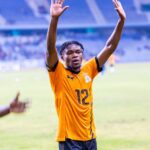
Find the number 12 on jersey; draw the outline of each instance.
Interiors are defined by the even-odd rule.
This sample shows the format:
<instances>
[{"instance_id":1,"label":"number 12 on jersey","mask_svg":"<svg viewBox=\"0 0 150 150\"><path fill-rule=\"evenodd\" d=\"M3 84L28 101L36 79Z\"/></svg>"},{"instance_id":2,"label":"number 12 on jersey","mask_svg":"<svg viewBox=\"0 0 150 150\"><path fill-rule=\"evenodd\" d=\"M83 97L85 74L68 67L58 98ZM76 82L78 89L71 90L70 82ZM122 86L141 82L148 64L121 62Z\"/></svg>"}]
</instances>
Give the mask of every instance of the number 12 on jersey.
<instances>
[{"instance_id":1,"label":"number 12 on jersey","mask_svg":"<svg viewBox=\"0 0 150 150\"><path fill-rule=\"evenodd\" d=\"M87 89L80 89L82 90L76 89L75 91L77 95L78 103L84 105L88 105L89 103L90 102L86 102L86 101L88 97L89 96L88 91Z\"/></svg>"}]
</instances>

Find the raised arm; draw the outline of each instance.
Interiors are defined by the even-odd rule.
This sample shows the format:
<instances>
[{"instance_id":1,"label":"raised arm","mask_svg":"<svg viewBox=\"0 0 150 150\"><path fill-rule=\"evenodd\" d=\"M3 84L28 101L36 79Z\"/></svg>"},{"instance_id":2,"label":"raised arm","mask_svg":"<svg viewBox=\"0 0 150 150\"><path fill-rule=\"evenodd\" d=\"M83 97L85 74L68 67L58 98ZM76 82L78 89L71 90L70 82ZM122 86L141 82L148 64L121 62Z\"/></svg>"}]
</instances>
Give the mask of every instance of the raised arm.
<instances>
[{"instance_id":1,"label":"raised arm","mask_svg":"<svg viewBox=\"0 0 150 150\"><path fill-rule=\"evenodd\" d=\"M119 19L115 28L113 32L107 41L103 49L102 50L97 56L99 63L99 65L101 68L110 56L115 50L116 49L118 44L121 37L122 31L126 17L125 11L124 10L121 4L118 0L113 0L114 6L119 16Z\"/></svg>"},{"instance_id":2,"label":"raised arm","mask_svg":"<svg viewBox=\"0 0 150 150\"><path fill-rule=\"evenodd\" d=\"M20 93L17 93L16 97L14 99L8 106L0 107L0 117L6 116L7 115L12 112L17 113L21 113L25 111L27 107L28 103L28 101L20 101L19 98Z\"/></svg>"},{"instance_id":3,"label":"raised arm","mask_svg":"<svg viewBox=\"0 0 150 150\"><path fill-rule=\"evenodd\" d=\"M51 18L49 28L47 34L47 64L48 70L54 69L53 68L57 62L58 60L58 56L56 48L56 38L57 26L59 17L63 14L62 13L69 7L67 6L62 7L64 6L62 6L64 2L64 0L51 0L50 12Z\"/></svg>"}]
</instances>

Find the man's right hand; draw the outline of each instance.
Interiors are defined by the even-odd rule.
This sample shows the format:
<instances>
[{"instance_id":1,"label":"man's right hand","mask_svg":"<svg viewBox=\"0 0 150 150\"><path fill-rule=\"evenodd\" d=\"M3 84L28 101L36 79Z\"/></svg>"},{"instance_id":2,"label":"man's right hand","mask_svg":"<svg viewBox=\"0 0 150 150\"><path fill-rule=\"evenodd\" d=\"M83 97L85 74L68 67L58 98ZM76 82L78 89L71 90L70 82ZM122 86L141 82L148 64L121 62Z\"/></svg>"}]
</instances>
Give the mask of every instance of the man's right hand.
<instances>
[{"instance_id":1,"label":"man's right hand","mask_svg":"<svg viewBox=\"0 0 150 150\"><path fill-rule=\"evenodd\" d=\"M51 16L52 17L56 17L57 19L60 15L61 17L61 15L65 10L69 8L69 6L63 6L65 7L62 6L64 2L64 0L51 0L50 12Z\"/></svg>"}]
</instances>

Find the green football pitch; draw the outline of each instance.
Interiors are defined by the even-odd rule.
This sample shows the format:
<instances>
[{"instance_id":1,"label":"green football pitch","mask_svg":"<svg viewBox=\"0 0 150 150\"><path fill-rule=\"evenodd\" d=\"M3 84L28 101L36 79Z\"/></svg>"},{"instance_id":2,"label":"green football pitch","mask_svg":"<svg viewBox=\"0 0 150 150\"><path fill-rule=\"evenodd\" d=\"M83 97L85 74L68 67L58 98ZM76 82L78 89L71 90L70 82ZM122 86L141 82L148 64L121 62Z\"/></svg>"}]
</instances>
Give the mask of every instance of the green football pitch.
<instances>
[{"instance_id":1,"label":"green football pitch","mask_svg":"<svg viewBox=\"0 0 150 150\"><path fill-rule=\"evenodd\" d=\"M98 150L150 150L150 63L134 63L132 64L117 64L115 67L115 72L106 71L104 75L98 75L95 79L93 86L94 98L94 107L95 121L97 129L97 136ZM0 118L0 150L58 150L58 145L55 139L57 128L57 117L55 109L53 95L50 86L47 72L43 69L36 69L34 70L24 70L16 72L0 72L0 105L8 104L9 102L15 95L18 90L22 93L19 99L30 98L31 102L28 111L21 115L12 114L6 117Z\"/></svg>"}]
</instances>

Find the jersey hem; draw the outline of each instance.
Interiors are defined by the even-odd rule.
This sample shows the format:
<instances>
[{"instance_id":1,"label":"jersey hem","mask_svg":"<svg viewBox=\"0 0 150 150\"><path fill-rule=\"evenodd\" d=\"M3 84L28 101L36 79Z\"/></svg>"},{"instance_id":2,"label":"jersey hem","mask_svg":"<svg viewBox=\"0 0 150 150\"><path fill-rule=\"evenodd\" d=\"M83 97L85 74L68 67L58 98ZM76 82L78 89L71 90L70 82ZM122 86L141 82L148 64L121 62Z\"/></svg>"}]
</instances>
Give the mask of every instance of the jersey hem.
<instances>
[{"instance_id":1,"label":"jersey hem","mask_svg":"<svg viewBox=\"0 0 150 150\"><path fill-rule=\"evenodd\" d=\"M79 138L70 138L72 137L60 138L56 139L57 142L63 142L67 139L69 139L79 141L88 141L94 139L96 139L96 136L95 136L92 138L83 139Z\"/></svg>"}]
</instances>

